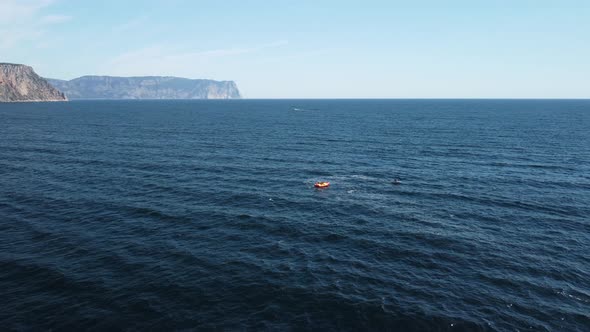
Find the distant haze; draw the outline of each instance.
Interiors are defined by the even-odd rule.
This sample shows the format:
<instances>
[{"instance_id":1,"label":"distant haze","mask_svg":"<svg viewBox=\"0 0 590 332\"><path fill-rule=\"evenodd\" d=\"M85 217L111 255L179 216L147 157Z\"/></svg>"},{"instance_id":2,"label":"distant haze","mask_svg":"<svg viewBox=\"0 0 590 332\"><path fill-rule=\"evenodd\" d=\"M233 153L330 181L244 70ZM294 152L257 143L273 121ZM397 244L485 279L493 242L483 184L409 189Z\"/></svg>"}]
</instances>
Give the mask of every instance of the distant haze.
<instances>
[{"instance_id":1,"label":"distant haze","mask_svg":"<svg viewBox=\"0 0 590 332\"><path fill-rule=\"evenodd\" d=\"M107 0L98 2L66 0L0 0L0 62L24 63L33 67L40 76L67 80L86 75L143 76L172 76L235 82L244 98L590 98L590 1L575 0L471 1L466 0L368 1L305 0L295 1L239 1L137 0L123 1Z\"/></svg>"},{"instance_id":2,"label":"distant haze","mask_svg":"<svg viewBox=\"0 0 590 332\"><path fill-rule=\"evenodd\" d=\"M184 78L152 76L148 77L123 77L101 76L85 76L68 81L52 79L48 79L49 83L63 92L71 99L240 99L240 93L235 83L231 81L193 80Z\"/></svg>"}]
</instances>

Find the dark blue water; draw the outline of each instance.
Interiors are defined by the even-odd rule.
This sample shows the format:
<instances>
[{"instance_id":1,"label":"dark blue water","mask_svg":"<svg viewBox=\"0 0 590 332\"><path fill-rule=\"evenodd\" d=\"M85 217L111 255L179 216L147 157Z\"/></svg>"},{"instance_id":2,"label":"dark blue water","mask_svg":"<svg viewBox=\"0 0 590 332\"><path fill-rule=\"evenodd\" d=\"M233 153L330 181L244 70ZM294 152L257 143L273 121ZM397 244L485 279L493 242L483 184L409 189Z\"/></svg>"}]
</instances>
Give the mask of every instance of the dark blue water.
<instances>
[{"instance_id":1,"label":"dark blue water","mask_svg":"<svg viewBox=\"0 0 590 332\"><path fill-rule=\"evenodd\" d=\"M173 330L180 329L255 330L590 331L590 100L553 101L529 100L246 101L166 101L118 102L96 101L42 104L1 104L0 111L0 324L3 330L122 330ZM326 190L314 190L313 183L322 179L333 184ZM403 184L390 184L397 176Z\"/></svg>"}]
</instances>

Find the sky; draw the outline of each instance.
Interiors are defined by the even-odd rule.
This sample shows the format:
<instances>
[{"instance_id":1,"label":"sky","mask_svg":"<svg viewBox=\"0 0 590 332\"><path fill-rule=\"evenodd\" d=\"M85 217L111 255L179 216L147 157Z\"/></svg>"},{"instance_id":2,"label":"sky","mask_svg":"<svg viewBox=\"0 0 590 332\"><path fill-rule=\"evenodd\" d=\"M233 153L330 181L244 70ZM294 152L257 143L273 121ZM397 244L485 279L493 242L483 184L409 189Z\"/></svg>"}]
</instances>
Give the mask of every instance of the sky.
<instances>
[{"instance_id":1,"label":"sky","mask_svg":"<svg viewBox=\"0 0 590 332\"><path fill-rule=\"evenodd\" d=\"M158 75L235 81L245 98L590 98L590 0L415 0L411 1L379 0L350 1L346 0L206 0L0 0L0 61L31 65L43 77L70 79L85 75L141 76Z\"/></svg>"}]
</instances>

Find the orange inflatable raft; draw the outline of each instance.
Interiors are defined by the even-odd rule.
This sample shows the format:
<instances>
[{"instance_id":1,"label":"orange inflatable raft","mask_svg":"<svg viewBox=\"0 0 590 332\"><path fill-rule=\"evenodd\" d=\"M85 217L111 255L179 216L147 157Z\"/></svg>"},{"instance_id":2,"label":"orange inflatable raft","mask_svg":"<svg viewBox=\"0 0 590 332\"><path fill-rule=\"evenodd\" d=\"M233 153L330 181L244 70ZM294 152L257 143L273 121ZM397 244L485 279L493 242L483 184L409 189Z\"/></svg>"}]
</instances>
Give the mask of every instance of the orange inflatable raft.
<instances>
[{"instance_id":1,"label":"orange inflatable raft","mask_svg":"<svg viewBox=\"0 0 590 332\"><path fill-rule=\"evenodd\" d=\"M331 182L316 182L314 185L315 188L325 188L329 187L330 183Z\"/></svg>"}]
</instances>

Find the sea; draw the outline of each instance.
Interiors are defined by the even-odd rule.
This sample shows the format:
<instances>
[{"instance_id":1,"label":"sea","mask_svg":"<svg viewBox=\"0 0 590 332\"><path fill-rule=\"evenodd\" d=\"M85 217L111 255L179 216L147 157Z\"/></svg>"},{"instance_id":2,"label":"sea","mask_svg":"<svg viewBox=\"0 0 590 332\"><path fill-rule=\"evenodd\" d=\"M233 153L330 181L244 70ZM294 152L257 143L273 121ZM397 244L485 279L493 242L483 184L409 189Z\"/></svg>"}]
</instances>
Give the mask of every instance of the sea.
<instances>
[{"instance_id":1,"label":"sea","mask_svg":"<svg viewBox=\"0 0 590 332\"><path fill-rule=\"evenodd\" d=\"M0 324L2 331L192 331L590 331L590 100L399 100L72 101L67 103L30 103L0 104ZM330 181L328 189L313 188L316 181Z\"/></svg>"}]
</instances>

